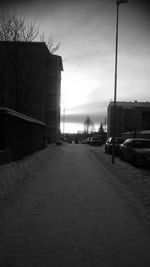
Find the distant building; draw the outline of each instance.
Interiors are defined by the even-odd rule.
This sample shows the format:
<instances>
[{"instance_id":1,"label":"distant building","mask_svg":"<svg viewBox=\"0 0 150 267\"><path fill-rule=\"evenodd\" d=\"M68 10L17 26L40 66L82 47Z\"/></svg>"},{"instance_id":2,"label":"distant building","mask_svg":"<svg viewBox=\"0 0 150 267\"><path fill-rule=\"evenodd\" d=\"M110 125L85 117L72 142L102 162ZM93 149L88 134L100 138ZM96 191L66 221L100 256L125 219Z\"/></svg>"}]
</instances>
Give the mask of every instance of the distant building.
<instances>
[{"instance_id":1,"label":"distant building","mask_svg":"<svg viewBox=\"0 0 150 267\"><path fill-rule=\"evenodd\" d=\"M134 101L136 102L117 102L116 105L116 119L115 136L120 136L125 132L129 131L130 132L146 130L150 130L150 102L140 102ZM107 112L107 133L108 137L112 136L113 130L113 117L114 103L110 101Z\"/></svg>"},{"instance_id":2,"label":"distant building","mask_svg":"<svg viewBox=\"0 0 150 267\"><path fill-rule=\"evenodd\" d=\"M43 122L47 125L46 137L53 142L57 140L60 129L60 95L61 73L63 69L61 57L50 53L45 43L43 42L16 42L2 41L0 44L0 89L1 87L0 96L0 106L9 108L26 115L34 118Z\"/></svg>"}]
</instances>

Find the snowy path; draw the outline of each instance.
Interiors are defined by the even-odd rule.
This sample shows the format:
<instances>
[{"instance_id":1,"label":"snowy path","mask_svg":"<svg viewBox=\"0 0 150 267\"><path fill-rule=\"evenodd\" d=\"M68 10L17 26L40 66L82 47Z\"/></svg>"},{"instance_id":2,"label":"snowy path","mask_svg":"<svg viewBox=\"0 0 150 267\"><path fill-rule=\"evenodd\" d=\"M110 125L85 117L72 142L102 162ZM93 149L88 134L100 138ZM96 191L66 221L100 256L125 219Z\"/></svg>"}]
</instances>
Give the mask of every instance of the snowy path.
<instances>
[{"instance_id":1,"label":"snowy path","mask_svg":"<svg viewBox=\"0 0 150 267\"><path fill-rule=\"evenodd\" d=\"M146 267L150 267L150 234L137 218L133 212L127 201L119 196L113 186L107 182L106 177L113 180L113 173L98 162L87 146L77 145L64 145L56 148L52 157L47 157L44 167L40 169L34 178L9 205L4 206L1 212L0 233L0 266L23 267L27 266L36 267L46 267L50 266L69 267L107 267L127 267Z\"/></svg>"}]
</instances>

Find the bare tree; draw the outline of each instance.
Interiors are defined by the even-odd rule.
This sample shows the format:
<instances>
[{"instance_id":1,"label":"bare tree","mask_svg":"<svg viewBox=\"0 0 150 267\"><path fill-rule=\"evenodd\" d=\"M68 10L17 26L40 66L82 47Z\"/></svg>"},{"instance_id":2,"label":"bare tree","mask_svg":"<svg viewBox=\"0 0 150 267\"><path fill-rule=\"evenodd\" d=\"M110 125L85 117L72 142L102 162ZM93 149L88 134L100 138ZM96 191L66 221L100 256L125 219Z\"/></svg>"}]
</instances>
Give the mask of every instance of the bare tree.
<instances>
[{"instance_id":1,"label":"bare tree","mask_svg":"<svg viewBox=\"0 0 150 267\"><path fill-rule=\"evenodd\" d=\"M89 116L87 116L84 122L84 126L86 134L87 133L89 133L90 126L92 129L93 127L93 123Z\"/></svg>"},{"instance_id":2,"label":"bare tree","mask_svg":"<svg viewBox=\"0 0 150 267\"><path fill-rule=\"evenodd\" d=\"M48 48L48 49L52 54L56 52L60 47L60 42L55 45L57 46L54 46L54 42L52 34L51 36L47 38L45 37L45 33L43 32L40 36L40 40L41 42L45 42Z\"/></svg>"},{"instance_id":3,"label":"bare tree","mask_svg":"<svg viewBox=\"0 0 150 267\"><path fill-rule=\"evenodd\" d=\"M19 14L15 8L13 9L6 8L2 7L0 10L0 41L28 41L30 42L40 40L38 41L45 42L48 48L51 53L55 53L59 48L60 47L60 43L54 45L54 41L52 36L46 38L44 33L41 34L39 24L34 20L30 22L27 23L25 16Z\"/></svg>"},{"instance_id":4,"label":"bare tree","mask_svg":"<svg viewBox=\"0 0 150 267\"><path fill-rule=\"evenodd\" d=\"M16 9L11 10L7 8L2 8L0 11L0 40L3 41L34 41L37 37L39 33L39 27L35 21L34 21L29 24L27 24L24 16L20 16L16 10Z\"/></svg>"}]
</instances>

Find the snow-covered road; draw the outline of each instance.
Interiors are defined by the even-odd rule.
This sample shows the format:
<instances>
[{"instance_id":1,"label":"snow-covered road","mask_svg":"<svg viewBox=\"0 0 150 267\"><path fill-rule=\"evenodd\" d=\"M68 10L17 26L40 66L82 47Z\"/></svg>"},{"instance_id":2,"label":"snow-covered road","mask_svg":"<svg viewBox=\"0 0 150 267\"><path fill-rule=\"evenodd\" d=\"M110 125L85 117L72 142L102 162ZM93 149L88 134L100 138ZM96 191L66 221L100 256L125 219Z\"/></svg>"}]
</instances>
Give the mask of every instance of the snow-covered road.
<instances>
[{"instance_id":1,"label":"snow-covered road","mask_svg":"<svg viewBox=\"0 0 150 267\"><path fill-rule=\"evenodd\" d=\"M37 167L37 172L33 178L26 182L17 194L6 201L4 199L1 209L0 234L0 266L23 267L27 266L36 267L53 267L57 266L62 267L107 267L105 266L114 267L150 267L150 233L139 218L133 208L130 204L130 199L125 198L119 189L123 190L121 184L115 187L115 173L94 156L93 150L89 146L65 144L54 148L54 153L47 153L45 162L41 168Z\"/></svg>"}]
</instances>

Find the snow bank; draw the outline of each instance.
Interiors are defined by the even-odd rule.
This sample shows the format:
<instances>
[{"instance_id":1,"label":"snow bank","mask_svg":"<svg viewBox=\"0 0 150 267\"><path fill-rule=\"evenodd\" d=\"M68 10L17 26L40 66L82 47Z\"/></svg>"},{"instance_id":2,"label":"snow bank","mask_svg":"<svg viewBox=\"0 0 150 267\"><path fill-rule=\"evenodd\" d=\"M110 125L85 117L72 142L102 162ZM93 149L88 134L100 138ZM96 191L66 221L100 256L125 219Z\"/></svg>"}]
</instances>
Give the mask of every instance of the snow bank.
<instances>
[{"instance_id":1,"label":"snow bank","mask_svg":"<svg viewBox=\"0 0 150 267\"><path fill-rule=\"evenodd\" d=\"M93 149L93 153L94 152L96 157L103 165L105 167L113 174L116 179L114 180L117 180L123 184L124 184L126 188L136 199L140 200L140 204L141 202L143 206L143 213L147 214L150 220L150 168L139 168L132 165L127 162L122 160L118 157L115 158L115 163L116 164L112 165L112 155L106 154L103 145L103 147ZM109 180L111 181L111 176L110 174Z\"/></svg>"},{"instance_id":2,"label":"snow bank","mask_svg":"<svg viewBox=\"0 0 150 267\"><path fill-rule=\"evenodd\" d=\"M0 166L0 199L4 199L17 185L23 181L23 180L28 179L34 175L38 168L41 168L45 161L46 161L50 158L54 152L55 154L56 146L54 145L49 145L48 147L31 155L26 157L19 161L10 163L2 166Z\"/></svg>"}]
</instances>

